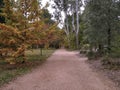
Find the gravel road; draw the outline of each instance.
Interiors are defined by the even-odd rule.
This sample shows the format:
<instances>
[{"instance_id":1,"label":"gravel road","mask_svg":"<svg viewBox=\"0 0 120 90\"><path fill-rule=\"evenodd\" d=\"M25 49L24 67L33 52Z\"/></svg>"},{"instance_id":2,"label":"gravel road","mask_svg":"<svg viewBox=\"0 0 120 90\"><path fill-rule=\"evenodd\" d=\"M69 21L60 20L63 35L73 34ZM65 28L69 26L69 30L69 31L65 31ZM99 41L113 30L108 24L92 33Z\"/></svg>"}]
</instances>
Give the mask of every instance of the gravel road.
<instances>
[{"instance_id":1,"label":"gravel road","mask_svg":"<svg viewBox=\"0 0 120 90\"><path fill-rule=\"evenodd\" d=\"M2 87L0 90L119 90L113 86L115 85L110 81L110 80L105 77L100 75L96 72L92 70L86 62L87 58L83 57L79 55L79 52L75 51L69 51L62 49L58 50L56 50L51 57L49 57L47 61L42 65L35 69L33 69L33 71L27 74L17 78L17 79Z\"/></svg>"}]
</instances>

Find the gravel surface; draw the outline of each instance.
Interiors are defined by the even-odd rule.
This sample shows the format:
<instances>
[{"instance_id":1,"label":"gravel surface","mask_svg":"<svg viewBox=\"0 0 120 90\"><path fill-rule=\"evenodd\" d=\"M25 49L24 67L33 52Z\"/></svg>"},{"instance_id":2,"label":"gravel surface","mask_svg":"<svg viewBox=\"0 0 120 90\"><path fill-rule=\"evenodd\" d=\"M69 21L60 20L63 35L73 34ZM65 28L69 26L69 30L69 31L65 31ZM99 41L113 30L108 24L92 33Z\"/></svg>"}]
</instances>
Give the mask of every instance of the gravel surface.
<instances>
[{"instance_id":1,"label":"gravel surface","mask_svg":"<svg viewBox=\"0 0 120 90\"><path fill-rule=\"evenodd\" d=\"M64 50L65 49L62 49L58 50L50 57L48 59L43 65L38 67L38 68L33 70L32 72L25 75L21 77L19 77L15 80L6 85L3 86L0 90L118 90L111 81L103 76L100 75L94 71L88 66L90 65L86 63L87 58L80 56L79 57L79 52L76 51L72 52Z\"/></svg>"},{"instance_id":2,"label":"gravel surface","mask_svg":"<svg viewBox=\"0 0 120 90\"><path fill-rule=\"evenodd\" d=\"M116 86L120 88L120 69L117 70L105 68L108 66L102 65L101 59L97 59L99 60L87 60L87 63L89 63L90 67L91 68L98 73L99 73L106 77L110 79L114 82ZM120 90L120 89L119 88L119 90Z\"/></svg>"}]
</instances>

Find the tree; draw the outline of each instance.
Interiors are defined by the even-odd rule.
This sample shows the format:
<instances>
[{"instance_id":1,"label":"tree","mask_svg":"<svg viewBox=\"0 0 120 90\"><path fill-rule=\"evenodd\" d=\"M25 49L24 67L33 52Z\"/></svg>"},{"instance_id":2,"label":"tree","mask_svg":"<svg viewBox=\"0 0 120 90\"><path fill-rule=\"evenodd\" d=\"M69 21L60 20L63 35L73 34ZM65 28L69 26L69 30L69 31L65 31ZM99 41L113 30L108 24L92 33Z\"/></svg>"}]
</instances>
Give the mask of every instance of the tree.
<instances>
[{"instance_id":1,"label":"tree","mask_svg":"<svg viewBox=\"0 0 120 90\"><path fill-rule=\"evenodd\" d=\"M76 48L78 49L80 41L79 43L79 34L80 26L79 27L80 23L79 19L80 21L79 17L81 13L80 8L82 5L82 1L80 0L71 0L73 1L67 0L54 0L56 4L56 8L60 14L55 14L59 16L56 17L59 17L59 20L62 21L61 18L62 15L61 14L63 11L65 16L64 25L64 30L66 34L68 39L69 45L70 47L70 39L71 37L70 36L71 32L76 32L74 33L76 38L76 40L75 38L76 44ZM73 28L71 31L70 28L70 22L71 22L73 27ZM69 18L70 20L69 16L72 16L72 22L71 21L69 22Z\"/></svg>"},{"instance_id":2,"label":"tree","mask_svg":"<svg viewBox=\"0 0 120 90\"><path fill-rule=\"evenodd\" d=\"M77 46L77 50L79 48L79 36L78 35L79 35L79 29L80 27L79 27L80 23L79 23L79 6L81 6L81 5L79 5L79 2L81 2L81 0L79 1L79 0L76 0L76 46ZM81 3L80 4L81 4Z\"/></svg>"},{"instance_id":3,"label":"tree","mask_svg":"<svg viewBox=\"0 0 120 90\"><path fill-rule=\"evenodd\" d=\"M21 60L25 62L26 58L25 60L25 51L27 47L33 43L35 39L32 31L25 30L21 32L22 31L20 31L16 28L14 28L10 26L4 24L0 24L0 53L1 57L2 57L6 60L12 64L18 62L19 62L19 58L24 58Z\"/></svg>"},{"instance_id":4,"label":"tree","mask_svg":"<svg viewBox=\"0 0 120 90\"><path fill-rule=\"evenodd\" d=\"M114 42L113 38L115 37L115 33L117 33L119 31L118 26L119 19L118 18L119 14L118 13L117 3L119 3L114 1L115 0L107 0L103 1L99 0L86 0L86 7L84 13L84 18L86 22L87 26L87 29L85 31L85 35L86 35L89 42L92 46L97 47L100 49L98 50L105 49L102 47L107 47L107 53L110 53L112 49L112 47L115 46L111 43Z\"/></svg>"},{"instance_id":5,"label":"tree","mask_svg":"<svg viewBox=\"0 0 120 90\"><path fill-rule=\"evenodd\" d=\"M51 43L56 42L61 40L62 41L59 35L60 34L62 34L58 31L56 31L56 29L59 30L57 27L58 23L56 23L52 20L51 19L52 16L49 14L48 10L44 9L41 9L39 5L39 1L37 0L4 0L4 7L2 12L4 17L5 17L5 24L0 24L0 56L4 58L5 60L7 59L12 65L20 61L18 60L22 60L22 62L25 62L25 50L33 45L35 45L39 47L42 45L46 46L46 47L50 45ZM22 58L24 59L19 59ZM58 43L60 43L59 41Z\"/></svg>"},{"instance_id":6,"label":"tree","mask_svg":"<svg viewBox=\"0 0 120 90\"><path fill-rule=\"evenodd\" d=\"M25 62L25 51L27 47L31 45L35 42L36 38L34 37L33 30L30 29L31 27L29 22L32 22L33 19L35 22L37 18L38 20L38 16L37 11L39 11L39 8L35 8L40 6L39 5L38 3L37 6L35 6L36 4L35 0L34 1L34 2L32 1L28 3L28 0L24 2L24 0L22 5L21 7L22 0L21 2L12 0L4 0L4 3L5 7L3 8L4 18L5 16L6 25L2 24L0 24L0 31L1 29L0 34L0 55L6 59L6 58L10 59L10 63L13 62L11 63L15 63L19 60L18 59L22 57L24 62ZM34 3L33 5L28 8L30 8L29 10L25 8L22 7L26 7L28 4L32 3L31 2ZM32 17L32 15L34 12L35 17ZM29 11L30 14L27 16L26 16ZM28 17L29 15L29 19Z\"/></svg>"}]
</instances>

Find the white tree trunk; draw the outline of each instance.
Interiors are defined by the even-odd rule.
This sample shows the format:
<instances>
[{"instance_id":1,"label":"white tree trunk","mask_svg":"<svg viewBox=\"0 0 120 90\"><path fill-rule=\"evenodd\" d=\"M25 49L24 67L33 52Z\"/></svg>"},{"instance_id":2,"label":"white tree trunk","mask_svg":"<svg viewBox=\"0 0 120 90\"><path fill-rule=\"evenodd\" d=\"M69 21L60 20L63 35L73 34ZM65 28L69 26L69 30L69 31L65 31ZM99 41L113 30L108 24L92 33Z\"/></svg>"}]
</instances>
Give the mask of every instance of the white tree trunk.
<instances>
[{"instance_id":1,"label":"white tree trunk","mask_svg":"<svg viewBox=\"0 0 120 90\"><path fill-rule=\"evenodd\" d=\"M75 20L74 13L73 11L72 20L72 24L73 30L76 34L75 25Z\"/></svg>"},{"instance_id":2,"label":"white tree trunk","mask_svg":"<svg viewBox=\"0 0 120 90\"><path fill-rule=\"evenodd\" d=\"M78 7L79 9L79 5L78 2L79 4L78 0L76 0L76 46L78 50L79 46L79 35L78 37L79 33L79 12Z\"/></svg>"},{"instance_id":3,"label":"white tree trunk","mask_svg":"<svg viewBox=\"0 0 120 90\"><path fill-rule=\"evenodd\" d=\"M69 24L67 14L66 12L65 14L66 19L65 26L66 24L65 28L65 32L67 36L68 44L70 48L70 37Z\"/></svg>"}]
</instances>

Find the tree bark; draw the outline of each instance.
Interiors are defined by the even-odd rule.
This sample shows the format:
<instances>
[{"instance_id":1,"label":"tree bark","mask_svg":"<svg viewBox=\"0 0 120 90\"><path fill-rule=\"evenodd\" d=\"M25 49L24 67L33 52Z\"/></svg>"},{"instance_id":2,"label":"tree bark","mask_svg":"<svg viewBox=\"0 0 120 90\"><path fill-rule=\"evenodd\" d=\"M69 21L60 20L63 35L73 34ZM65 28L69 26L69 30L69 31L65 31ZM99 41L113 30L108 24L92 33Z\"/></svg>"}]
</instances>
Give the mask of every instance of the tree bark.
<instances>
[{"instance_id":1,"label":"tree bark","mask_svg":"<svg viewBox=\"0 0 120 90\"><path fill-rule=\"evenodd\" d=\"M109 20L108 22L108 46L107 48L109 55L111 51L111 24ZM108 10L108 14L111 14L111 12L109 8ZM110 21L110 16L108 16L108 17Z\"/></svg>"},{"instance_id":2,"label":"tree bark","mask_svg":"<svg viewBox=\"0 0 120 90\"><path fill-rule=\"evenodd\" d=\"M108 53L112 52L111 51L111 29L109 27L108 32Z\"/></svg>"},{"instance_id":3,"label":"tree bark","mask_svg":"<svg viewBox=\"0 0 120 90\"><path fill-rule=\"evenodd\" d=\"M77 23L76 28L77 26L76 30L77 28L76 33L76 46L78 50L79 47L79 37L78 39L79 31L79 18L78 7L79 7L78 4L78 0L76 0L76 25Z\"/></svg>"},{"instance_id":4,"label":"tree bark","mask_svg":"<svg viewBox=\"0 0 120 90\"><path fill-rule=\"evenodd\" d=\"M67 12L65 12L66 21L65 22L65 32L67 36L68 42L69 48L70 46L70 33L69 29L68 20Z\"/></svg>"},{"instance_id":5,"label":"tree bark","mask_svg":"<svg viewBox=\"0 0 120 90\"><path fill-rule=\"evenodd\" d=\"M73 12L72 19L72 24L73 30L76 34L75 27L75 22L74 11Z\"/></svg>"},{"instance_id":6,"label":"tree bark","mask_svg":"<svg viewBox=\"0 0 120 90\"><path fill-rule=\"evenodd\" d=\"M79 49L79 37L77 32L76 35L76 49Z\"/></svg>"}]
</instances>

